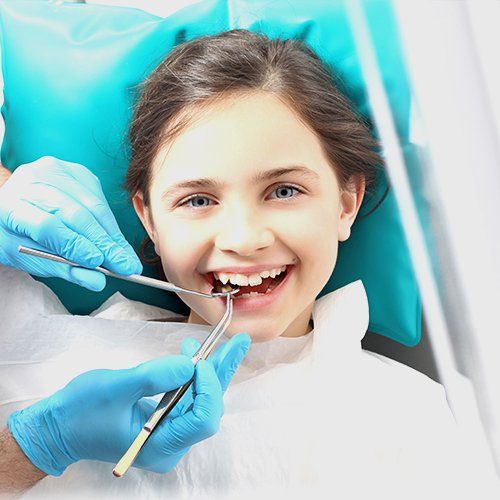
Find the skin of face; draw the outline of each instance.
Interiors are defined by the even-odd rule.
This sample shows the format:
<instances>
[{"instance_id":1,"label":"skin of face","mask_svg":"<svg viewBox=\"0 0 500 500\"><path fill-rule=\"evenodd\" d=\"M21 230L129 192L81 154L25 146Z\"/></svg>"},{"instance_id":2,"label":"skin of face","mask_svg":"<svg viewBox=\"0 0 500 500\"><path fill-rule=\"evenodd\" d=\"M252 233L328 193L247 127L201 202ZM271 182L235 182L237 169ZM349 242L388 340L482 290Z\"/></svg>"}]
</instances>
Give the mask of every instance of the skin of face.
<instances>
[{"instance_id":1,"label":"skin of face","mask_svg":"<svg viewBox=\"0 0 500 500\"><path fill-rule=\"evenodd\" d=\"M240 332L247 332L254 342L268 341L279 336L298 337L311 332L310 321L315 299L327 282L335 266L339 241L347 240L364 195L364 179L353 179L349 190L340 190L336 174L327 159L316 135L288 105L271 93L257 92L224 98L194 112L188 126L168 144L159 149L153 163L149 208L143 202L142 193L138 192L133 198L134 207L155 246L168 281L189 289L210 293L211 287L201 274L229 266L247 266L265 264L294 264L294 269L282 293L272 304L255 311L233 311L232 321L225 335L229 338ZM224 302L180 293L180 298L191 308L188 323L213 324L218 322L225 310ZM256 173L277 168L301 165L316 173L318 178L307 178L298 173L288 173L276 179L256 183L251 180ZM225 187L184 188L164 198L163 193L177 183L202 177L216 178L224 183Z\"/></svg>"}]
</instances>

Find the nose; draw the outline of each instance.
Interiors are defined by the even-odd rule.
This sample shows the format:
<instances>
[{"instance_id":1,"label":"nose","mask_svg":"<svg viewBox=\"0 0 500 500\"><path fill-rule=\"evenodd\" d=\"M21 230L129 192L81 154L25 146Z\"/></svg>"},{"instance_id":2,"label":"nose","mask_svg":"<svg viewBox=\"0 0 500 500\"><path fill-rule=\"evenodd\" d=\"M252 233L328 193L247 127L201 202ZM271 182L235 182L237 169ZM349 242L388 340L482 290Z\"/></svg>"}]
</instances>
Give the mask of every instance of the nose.
<instances>
[{"instance_id":1,"label":"nose","mask_svg":"<svg viewBox=\"0 0 500 500\"><path fill-rule=\"evenodd\" d=\"M232 204L225 212L219 227L220 227L215 239L215 246L222 251L232 251L242 255L251 255L260 250L270 246L274 243L274 233L267 227L265 218L256 215L255 211L240 204Z\"/></svg>"}]
</instances>

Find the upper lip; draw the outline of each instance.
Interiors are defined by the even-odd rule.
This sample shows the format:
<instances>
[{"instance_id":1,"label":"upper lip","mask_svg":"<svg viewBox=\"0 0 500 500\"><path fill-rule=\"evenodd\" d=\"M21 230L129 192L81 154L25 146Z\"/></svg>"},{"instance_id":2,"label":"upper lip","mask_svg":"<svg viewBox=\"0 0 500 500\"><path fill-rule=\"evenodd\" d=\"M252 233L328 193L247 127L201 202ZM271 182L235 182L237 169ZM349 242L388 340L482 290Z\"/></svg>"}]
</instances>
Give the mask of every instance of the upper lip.
<instances>
[{"instance_id":1,"label":"upper lip","mask_svg":"<svg viewBox=\"0 0 500 500\"><path fill-rule=\"evenodd\" d=\"M206 272L205 274L212 273L222 273L245 274L260 273L261 271L275 269L280 268L284 265L288 266L292 264L268 264L264 265L258 265L245 267L241 266L225 267L211 270Z\"/></svg>"}]
</instances>

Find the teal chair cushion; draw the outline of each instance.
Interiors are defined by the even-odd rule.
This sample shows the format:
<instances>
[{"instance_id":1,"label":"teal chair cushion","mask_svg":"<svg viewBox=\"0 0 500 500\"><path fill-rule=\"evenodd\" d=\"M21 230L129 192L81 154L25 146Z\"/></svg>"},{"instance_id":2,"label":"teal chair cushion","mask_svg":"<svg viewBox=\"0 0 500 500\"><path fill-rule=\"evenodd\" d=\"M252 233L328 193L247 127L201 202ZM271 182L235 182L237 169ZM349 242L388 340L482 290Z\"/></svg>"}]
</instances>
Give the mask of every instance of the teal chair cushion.
<instances>
[{"instance_id":1,"label":"teal chair cushion","mask_svg":"<svg viewBox=\"0 0 500 500\"><path fill-rule=\"evenodd\" d=\"M237 28L257 30L270 36L295 37L306 41L339 75L342 89L355 103L362 114L369 118L365 87L343 1L237 1L208 0L190 6L166 18L160 18L137 9L69 3L55 3L39 0L1 0L0 5L1 38L5 101L2 109L6 130L1 152L2 164L12 170L23 164L48 155L83 164L100 178L106 197L126 238L136 250L146 235L121 185L128 165L127 127L137 95L137 87L175 45L199 36ZM418 344L421 332L421 307L415 279L394 198L390 190L380 207L369 217L359 218L353 226L351 239L340 245L337 267L319 297L356 279L362 279L368 294L370 306L370 330L409 346ZM403 144L407 143L409 112L408 87L404 75L396 27L390 5L383 1L372 1L366 10L399 135ZM53 289L71 313L87 314L118 290L130 298L187 314L187 307L176 295L109 278L106 288L100 293L92 292L59 279L40 279ZM360 214L366 213L381 195L385 187L382 182L378 196L365 202ZM144 275L155 276L155 268L146 265Z\"/></svg>"}]
</instances>

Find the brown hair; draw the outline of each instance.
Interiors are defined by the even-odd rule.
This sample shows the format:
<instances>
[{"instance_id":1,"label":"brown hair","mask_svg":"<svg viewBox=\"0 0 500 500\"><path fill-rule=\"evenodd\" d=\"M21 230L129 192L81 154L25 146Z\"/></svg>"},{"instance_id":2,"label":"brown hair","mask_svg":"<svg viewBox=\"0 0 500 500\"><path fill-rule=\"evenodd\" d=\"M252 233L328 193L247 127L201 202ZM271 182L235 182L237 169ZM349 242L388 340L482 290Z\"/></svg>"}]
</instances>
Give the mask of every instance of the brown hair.
<instances>
[{"instance_id":1,"label":"brown hair","mask_svg":"<svg viewBox=\"0 0 500 500\"><path fill-rule=\"evenodd\" d=\"M231 94L261 91L269 92L277 96L295 111L316 134L337 177L341 189L348 189L351 176L361 176L365 179L367 195L371 193L377 178L377 169L383 165L377 150L377 144L364 120L355 113L349 101L337 88L335 75L308 46L299 40L270 39L264 35L238 29L195 39L177 46L160 64L143 84L141 97L135 109L130 128L131 158L124 185L132 197L138 191L142 192L145 205L150 206L149 191L152 175L152 162L161 147L176 137L190 122L193 112ZM140 255L148 263L158 262L145 257L145 248L150 241L148 237L141 246ZM373 210L381 203L386 193Z\"/></svg>"}]
</instances>

